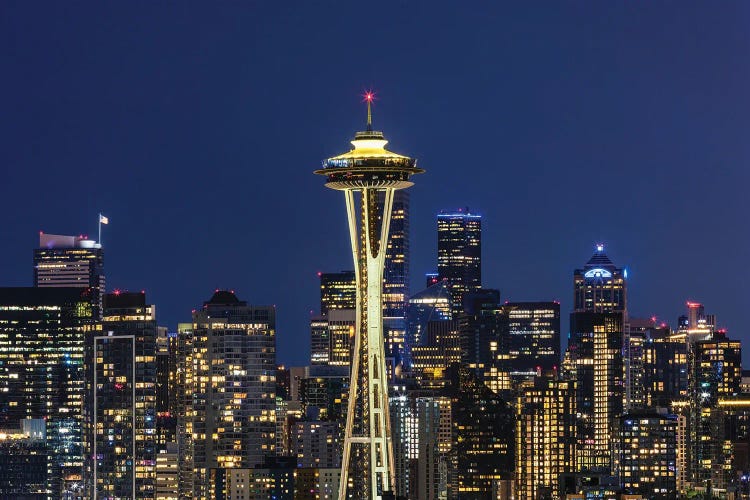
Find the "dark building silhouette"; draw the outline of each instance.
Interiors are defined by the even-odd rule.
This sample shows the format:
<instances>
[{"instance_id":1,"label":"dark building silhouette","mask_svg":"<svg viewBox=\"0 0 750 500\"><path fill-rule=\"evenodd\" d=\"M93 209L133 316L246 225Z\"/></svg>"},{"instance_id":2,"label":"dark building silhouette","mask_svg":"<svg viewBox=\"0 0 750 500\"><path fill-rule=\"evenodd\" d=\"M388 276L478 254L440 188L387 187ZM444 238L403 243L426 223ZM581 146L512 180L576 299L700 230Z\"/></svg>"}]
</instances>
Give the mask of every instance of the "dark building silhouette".
<instances>
[{"instance_id":1,"label":"dark building silhouette","mask_svg":"<svg viewBox=\"0 0 750 500\"><path fill-rule=\"evenodd\" d=\"M468 209L449 213L443 212L437 215L438 255L438 271L439 279L447 281L453 297L454 313L459 313L463 304L463 298L466 293L477 290L481 287L481 215L473 214Z\"/></svg>"},{"instance_id":2,"label":"dark building silhouette","mask_svg":"<svg viewBox=\"0 0 750 500\"><path fill-rule=\"evenodd\" d=\"M450 451L454 468L450 497L463 499L482 500L493 498L493 482L512 480L514 468L515 432L515 416L513 407L493 392L468 369L453 367L449 376L450 384L446 390L446 394L451 400L452 413L451 418L453 433L452 438L454 445Z\"/></svg>"},{"instance_id":3,"label":"dark building silhouette","mask_svg":"<svg viewBox=\"0 0 750 500\"><path fill-rule=\"evenodd\" d=\"M463 363L475 369L477 374L483 373L484 369L495 363L497 356L500 352L507 352L506 337L501 333L507 329L507 322L500 303L500 290L486 289L480 289L465 293L463 297L463 312L459 317L462 358Z\"/></svg>"},{"instance_id":4,"label":"dark building silhouette","mask_svg":"<svg viewBox=\"0 0 750 500\"><path fill-rule=\"evenodd\" d=\"M528 372L536 372L540 373L557 370L560 363L560 302L506 302L502 308L506 317L507 330L504 334L507 339L503 342L507 350L508 365L511 372L521 373Z\"/></svg>"},{"instance_id":5,"label":"dark building silhouette","mask_svg":"<svg viewBox=\"0 0 750 500\"><path fill-rule=\"evenodd\" d=\"M321 315L327 315L330 309L356 309L356 281L354 271L342 271L337 273L319 273L320 285L320 298L321 304L320 311Z\"/></svg>"}]
</instances>

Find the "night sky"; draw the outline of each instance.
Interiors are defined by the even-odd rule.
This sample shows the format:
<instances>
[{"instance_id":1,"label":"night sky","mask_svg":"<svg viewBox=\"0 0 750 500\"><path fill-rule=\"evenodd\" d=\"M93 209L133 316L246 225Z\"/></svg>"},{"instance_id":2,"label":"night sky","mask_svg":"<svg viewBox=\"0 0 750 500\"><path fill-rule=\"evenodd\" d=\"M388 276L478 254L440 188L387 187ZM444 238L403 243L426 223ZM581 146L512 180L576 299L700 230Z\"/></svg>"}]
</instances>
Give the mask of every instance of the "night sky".
<instances>
[{"instance_id":1,"label":"night sky","mask_svg":"<svg viewBox=\"0 0 750 500\"><path fill-rule=\"evenodd\" d=\"M103 238L108 289L146 290L160 323L174 328L218 288L232 289L252 304L277 304L278 361L295 365L308 363L310 311L319 309L317 272L352 269L342 194L324 188L323 179L312 174L322 159L348 150L354 132L364 127L363 89L375 89L374 126L384 131L393 151L416 157L427 173L416 177L411 193L412 293L421 289L423 273L436 269L436 212L467 206L483 215L483 285L500 289L504 300L561 300L565 336L572 295L572 271L586 262L600 240L615 264L628 267L630 312L634 316L658 316L674 326L687 298L702 302L731 336L748 342L749 267L748 192L750 153L750 5L746 2L520 2L514 6L488 2L379 2L5 2L0 3L0 227L0 286L32 285L32 254L39 232L96 235L98 211L110 217Z\"/></svg>"}]
</instances>

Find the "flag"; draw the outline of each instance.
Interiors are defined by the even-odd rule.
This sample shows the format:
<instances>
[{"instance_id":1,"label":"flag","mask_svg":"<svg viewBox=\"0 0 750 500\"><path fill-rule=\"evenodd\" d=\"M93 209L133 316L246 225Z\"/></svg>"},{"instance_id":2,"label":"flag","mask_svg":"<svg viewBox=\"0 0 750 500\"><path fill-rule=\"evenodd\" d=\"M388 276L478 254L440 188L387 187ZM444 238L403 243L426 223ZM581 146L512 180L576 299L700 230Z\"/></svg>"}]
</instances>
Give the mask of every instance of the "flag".
<instances>
[{"instance_id":1,"label":"flag","mask_svg":"<svg viewBox=\"0 0 750 500\"><path fill-rule=\"evenodd\" d=\"M100 214L99 217L99 221L102 225L103 224L107 225L109 221L107 217Z\"/></svg>"}]
</instances>

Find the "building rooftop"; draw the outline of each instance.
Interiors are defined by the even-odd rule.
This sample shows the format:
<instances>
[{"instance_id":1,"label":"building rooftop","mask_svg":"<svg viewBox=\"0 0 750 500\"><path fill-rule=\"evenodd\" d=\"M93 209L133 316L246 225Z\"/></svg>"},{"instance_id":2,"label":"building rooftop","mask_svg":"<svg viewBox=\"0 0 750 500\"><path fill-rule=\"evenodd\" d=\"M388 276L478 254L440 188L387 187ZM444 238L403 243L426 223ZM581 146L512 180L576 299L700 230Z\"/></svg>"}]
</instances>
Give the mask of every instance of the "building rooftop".
<instances>
[{"instance_id":1,"label":"building rooftop","mask_svg":"<svg viewBox=\"0 0 750 500\"><path fill-rule=\"evenodd\" d=\"M234 291L222 290L217 289L209 301L205 302L205 305L240 305L241 301L235 295Z\"/></svg>"},{"instance_id":2,"label":"building rooftop","mask_svg":"<svg viewBox=\"0 0 750 500\"><path fill-rule=\"evenodd\" d=\"M54 248L101 248L101 245L94 240L89 239L87 235L80 235L76 236L49 234L40 231L39 236L39 248L53 249Z\"/></svg>"}]
</instances>

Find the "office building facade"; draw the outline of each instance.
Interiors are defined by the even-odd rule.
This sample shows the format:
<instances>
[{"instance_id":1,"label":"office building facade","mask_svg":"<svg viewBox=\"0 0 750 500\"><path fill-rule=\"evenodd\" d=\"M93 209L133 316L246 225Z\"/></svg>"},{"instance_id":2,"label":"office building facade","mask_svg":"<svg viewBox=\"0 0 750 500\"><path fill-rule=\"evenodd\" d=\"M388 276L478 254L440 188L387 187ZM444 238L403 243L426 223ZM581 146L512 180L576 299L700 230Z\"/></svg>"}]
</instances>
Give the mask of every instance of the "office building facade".
<instances>
[{"instance_id":1,"label":"office building facade","mask_svg":"<svg viewBox=\"0 0 750 500\"><path fill-rule=\"evenodd\" d=\"M676 475L677 471L677 416L659 412L652 409L638 409L620 416L619 449L619 467L621 486L625 494L641 494L644 498L657 499L672 499L677 497Z\"/></svg>"},{"instance_id":2,"label":"office building facade","mask_svg":"<svg viewBox=\"0 0 750 500\"><path fill-rule=\"evenodd\" d=\"M61 497L67 491L77 495L81 479L83 460L84 359L84 331L92 322L92 309L85 288L0 288L0 392L0 429L17 428L23 419L40 419L45 422L45 443L49 466L47 489L53 497Z\"/></svg>"},{"instance_id":3,"label":"office building facade","mask_svg":"<svg viewBox=\"0 0 750 500\"><path fill-rule=\"evenodd\" d=\"M577 471L576 410L576 389L574 381L562 381L551 378L535 379L535 386L524 389L518 398L516 406L516 452L515 461L516 498L520 500L535 500L539 498L559 498L558 483L561 474Z\"/></svg>"},{"instance_id":4,"label":"office building facade","mask_svg":"<svg viewBox=\"0 0 750 500\"><path fill-rule=\"evenodd\" d=\"M145 293L123 293L104 295L104 312L101 324L87 332L86 345L86 361L85 450L86 454L84 480L88 495L93 498L154 498L156 492L157 350L157 329L154 306L146 303Z\"/></svg>"},{"instance_id":5,"label":"office building facade","mask_svg":"<svg viewBox=\"0 0 750 500\"><path fill-rule=\"evenodd\" d=\"M453 300L454 313L459 314L463 305L463 298L466 293L477 290L481 287L481 215L470 213L469 208L453 212L445 212L438 214L437 219L438 276L441 281L446 280L450 288Z\"/></svg>"},{"instance_id":6,"label":"office building facade","mask_svg":"<svg viewBox=\"0 0 750 500\"><path fill-rule=\"evenodd\" d=\"M179 361L185 371L183 387L183 411L180 417L179 427L185 430L181 445L181 455L186 457L180 468L190 469L182 474L192 478L192 490L196 498L207 498L209 494L209 472L213 469L260 467L267 458L275 455L275 392L276 388L275 323L275 308L271 306L253 306L241 301L231 291L217 291L200 309L194 312L192 328L183 330L180 345Z\"/></svg>"},{"instance_id":7,"label":"office building facade","mask_svg":"<svg viewBox=\"0 0 750 500\"><path fill-rule=\"evenodd\" d=\"M54 287L67 287L88 289L88 296L93 312L93 319L101 318L103 307L102 299L105 292L105 279L103 267L103 250L100 244L83 236L71 236L47 234L40 232L38 248L34 250L34 286L43 288Z\"/></svg>"}]
</instances>

